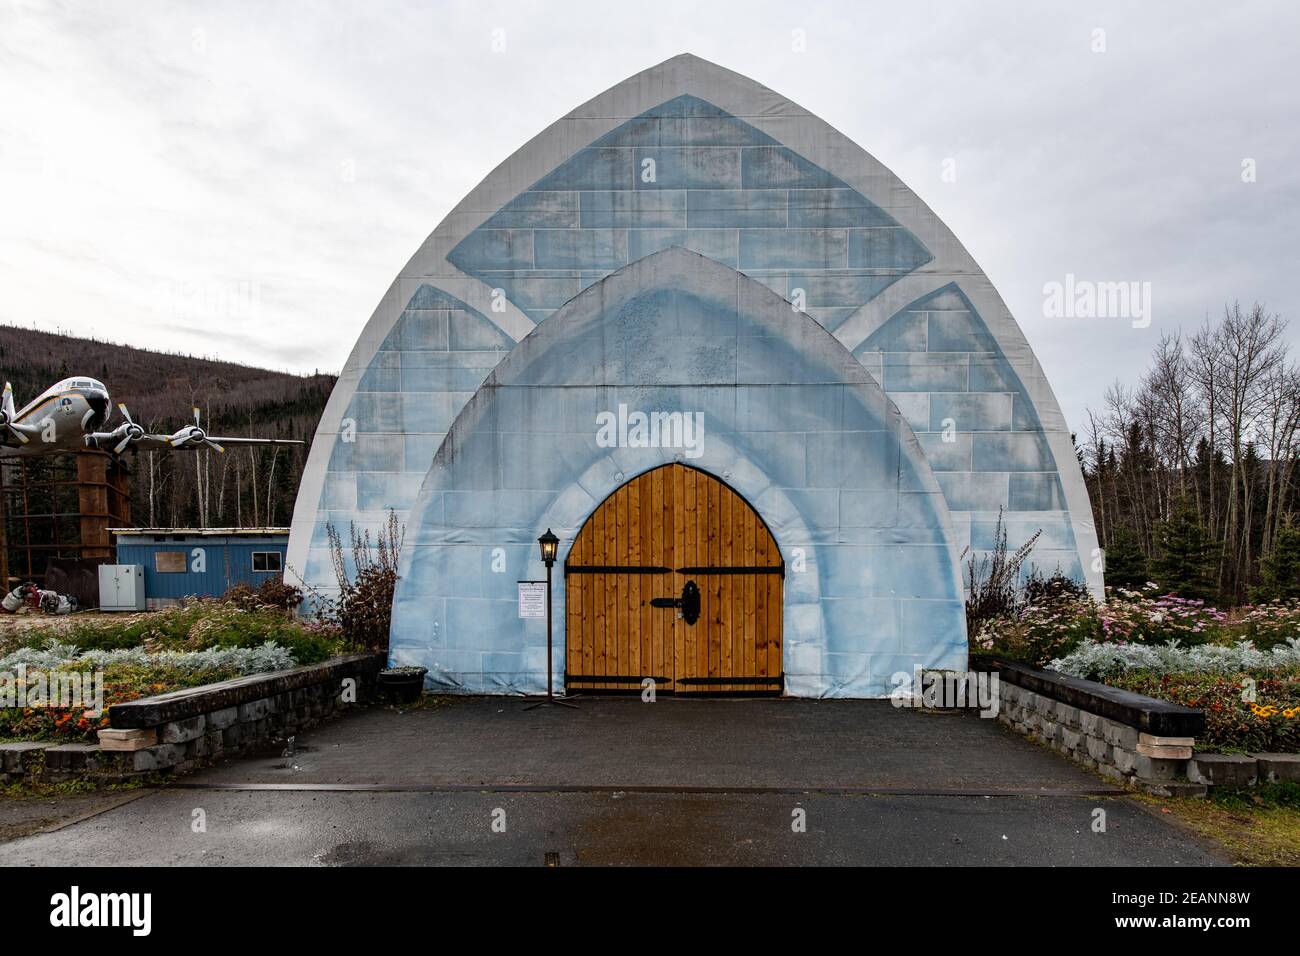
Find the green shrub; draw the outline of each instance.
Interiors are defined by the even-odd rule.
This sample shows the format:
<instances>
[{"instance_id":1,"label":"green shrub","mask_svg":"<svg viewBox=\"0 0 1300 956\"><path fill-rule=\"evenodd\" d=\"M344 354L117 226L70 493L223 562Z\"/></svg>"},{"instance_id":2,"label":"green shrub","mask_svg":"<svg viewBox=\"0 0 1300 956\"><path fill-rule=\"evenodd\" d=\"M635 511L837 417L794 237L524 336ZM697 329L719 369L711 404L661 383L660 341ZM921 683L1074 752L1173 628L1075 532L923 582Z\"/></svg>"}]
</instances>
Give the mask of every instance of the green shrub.
<instances>
[{"instance_id":1,"label":"green shrub","mask_svg":"<svg viewBox=\"0 0 1300 956\"><path fill-rule=\"evenodd\" d=\"M1280 808L1300 811L1300 784L1284 781L1274 783L1261 783L1257 786L1246 788L1233 788L1217 786L1210 789L1208 798L1215 803L1227 809L1239 811L1248 811L1260 808Z\"/></svg>"},{"instance_id":2,"label":"green shrub","mask_svg":"<svg viewBox=\"0 0 1300 956\"><path fill-rule=\"evenodd\" d=\"M1020 599L1024 604L1033 605L1064 599L1080 600L1090 598L1089 592L1085 584L1065 575L1058 569L1049 576L1045 577L1034 567L1020 589Z\"/></svg>"},{"instance_id":3,"label":"green shrub","mask_svg":"<svg viewBox=\"0 0 1300 956\"><path fill-rule=\"evenodd\" d=\"M1292 516L1287 514L1273 539L1271 549L1259 562L1261 580L1257 588L1252 591L1252 597L1259 601L1282 600L1294 600L1300 598L1300 527L1296 526Z\"/></svg>"},{"instance_id":4,"label":"green shrub","mask_svg":"<svg viewBox=\"0 0 1300 956\"><path fill-rule=\"evenodd\" d=\"M108 650L144 647L150 650L201 650L212 647L253 647L272 641L290 650L298 664L316 663L340 652L341 646L340 631L335 627L301 621L286 610L261 604L249 607L233 602L206 599L192 601L121 621L96 619L75 624L67 628L34 628L24 634L23 646L41 648L51 639L85 650Z\"/></svg>"},{"instance_id":5,"label":"green shrub","mask_svg":"<svg viewBox=\"0 0 1300 956\"><path fill-rule=\"evenodd\" d=\"M1215 596L1213 565L1216 544L1208 536L1191 501L1183 497L1176 504L1170 517L1158 525L1156 534L1158 547L1157 557L1151 564L1150 570L1163 591L1185 598L1209 600Z\"/></svg>"}]
</instances>

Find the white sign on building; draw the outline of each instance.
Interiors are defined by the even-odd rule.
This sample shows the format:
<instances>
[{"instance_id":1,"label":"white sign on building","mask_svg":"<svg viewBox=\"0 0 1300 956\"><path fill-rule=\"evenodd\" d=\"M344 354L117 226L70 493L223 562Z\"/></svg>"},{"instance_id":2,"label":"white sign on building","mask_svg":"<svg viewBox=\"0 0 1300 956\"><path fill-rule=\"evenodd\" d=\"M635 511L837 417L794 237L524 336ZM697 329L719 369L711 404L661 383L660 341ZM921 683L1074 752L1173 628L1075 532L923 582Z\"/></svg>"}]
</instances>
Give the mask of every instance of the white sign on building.
<instances>
[{"instance_id":1,"label":"white sign on building","mask_svg":"<svg viewBox=\"0 0 1300 956\"><path fill-rule=\"evenodd\" d=\"M519 581L518 586L518 617L522 619L535 618L544 618L546 614L546 582Z\"/></svg>"}]
</instances>

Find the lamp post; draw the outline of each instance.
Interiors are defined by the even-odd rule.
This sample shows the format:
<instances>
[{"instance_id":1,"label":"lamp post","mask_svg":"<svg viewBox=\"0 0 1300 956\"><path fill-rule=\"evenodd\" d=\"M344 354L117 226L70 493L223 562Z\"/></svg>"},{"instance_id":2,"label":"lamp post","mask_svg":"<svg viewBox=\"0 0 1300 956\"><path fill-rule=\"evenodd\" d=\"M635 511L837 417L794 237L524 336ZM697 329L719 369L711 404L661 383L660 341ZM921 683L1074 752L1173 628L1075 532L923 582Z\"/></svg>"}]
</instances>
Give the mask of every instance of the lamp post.
<instances>
[{"instance_id":1,"label":"lamp post","mask_svg":"<svg viewBox=\"0 0 1300 956\"><path fill-rule=\"evenodd\" d=\"M558 552L559 539L549 528L538 540L542 560L546 567L546 610L547 632L547 693L545 699L528 705L523 709L531 709L545 703L577 709L577 705L556 698L553 693L553 628L552 571Z\"/></svg>"}]
</instances>

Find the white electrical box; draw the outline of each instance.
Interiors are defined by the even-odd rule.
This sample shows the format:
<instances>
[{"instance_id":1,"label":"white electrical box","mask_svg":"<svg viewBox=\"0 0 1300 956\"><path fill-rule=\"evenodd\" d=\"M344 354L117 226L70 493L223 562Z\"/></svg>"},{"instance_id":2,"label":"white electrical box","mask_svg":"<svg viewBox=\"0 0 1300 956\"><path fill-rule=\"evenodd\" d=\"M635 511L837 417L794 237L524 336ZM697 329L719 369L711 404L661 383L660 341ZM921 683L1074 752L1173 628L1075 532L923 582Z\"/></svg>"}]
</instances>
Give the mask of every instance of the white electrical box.
<instances>
[{"instance_id":1,"label":"white electrical box","mask_svg":"<svg viewBox=\"0 0 1300 956\"><path fill-rule=\"evenodd\" d=\"M98 566L100 611L142 611L146 609L144 570L143 565L115 565L106 564Z\"/></svg>"}]
</instances>

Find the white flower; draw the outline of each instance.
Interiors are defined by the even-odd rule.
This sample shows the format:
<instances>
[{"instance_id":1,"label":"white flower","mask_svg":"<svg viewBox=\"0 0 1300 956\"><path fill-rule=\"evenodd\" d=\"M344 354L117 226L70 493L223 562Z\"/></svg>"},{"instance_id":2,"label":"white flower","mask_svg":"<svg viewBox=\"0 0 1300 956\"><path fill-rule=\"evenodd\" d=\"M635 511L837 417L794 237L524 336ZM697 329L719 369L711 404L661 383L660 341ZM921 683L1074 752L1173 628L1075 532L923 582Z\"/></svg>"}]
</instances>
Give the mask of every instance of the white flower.
<instances>
[{"instance_id":1,"label":"white flower","mask_svg":"<svg viewBox=\"0 0 1300 956\"><path fill-rule=\"evenodd\" d=\"M1146 670L1159 674L1198 672L1236 673L1247 670L1285 669L1300 666L1300 638L1291 638L1267 652L1259 650L1249 641L1242 641L1230 646L1207 645L1185 648L1175 642L1165 645L1139 645L1123 643L1101 643L1086 639L1071 653L1050 663L1049 668L1073 676L1096 679L1130 670Z\"/></svg>"}]
</instances>

